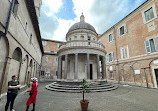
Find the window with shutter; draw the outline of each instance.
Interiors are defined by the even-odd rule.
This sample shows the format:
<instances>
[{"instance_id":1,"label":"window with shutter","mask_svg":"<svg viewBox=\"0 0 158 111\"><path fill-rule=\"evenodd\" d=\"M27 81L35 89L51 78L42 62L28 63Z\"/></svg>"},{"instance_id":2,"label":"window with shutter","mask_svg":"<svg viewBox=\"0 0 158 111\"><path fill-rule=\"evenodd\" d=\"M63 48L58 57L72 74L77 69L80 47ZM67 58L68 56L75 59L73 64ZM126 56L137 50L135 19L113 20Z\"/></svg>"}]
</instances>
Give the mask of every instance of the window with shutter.
<instances>
[{"instance_id":1,"label":"window with shutter","mask_svg":"<svg viewBox=\"0 0 158 111\"><path fill-rule=\"evenodd\" d=\"M123 26L118 29L118 35L119 37L127 33L127 27L125 23Z\"/></svg>"},{"instance_id":2,"label":"window with shutter","mask_svg":"<svg viewBox=\"0 0 158 111\"><path fill-rule=\"evenodd\" d=\"M113 62L113 51L112 53L108 53L107 56L107 62Z\"/></svg>"},{"instance_id":3,"label":"window with shutter","mask_svg":"<svg viewBox=\"0 0 158 111\"><path fill-rule=\"evenodd\" d=\"M152 39L154 39L155 48L158 53L158 37L156 37Z\"/></svg>"},{"instance_id":4,"label":"window with shutter","mask_svg":"<svg viewBox=\"0 0 158 111\"><path fill-rule=\"evenodd\" d=\"M124 33L127 33L127 25L125 23L124 28Z\"/></svg>"},{"instance_id":5,"label":"window with shutter","mask_svg":"<svg viewBox=\"0 0 158 111\"><path fill-rule=\"evenodd\" d=\"M152 53L158 51L158 37L155 37L155 38L147 40L145 42L146 53Z\"/></svg>"},{"instance_id":6,"label":"window with shutter","mask_svg":"<svg viewBox=\"0 0 158 111\"><path fill-rule=\"evenodd\" d=\"M129 56L128 46L121 48L121 57L122 59L126 59L130 57Z\"/></svg>"},{"instance_id":7,"label":"window with shutter","mask_svg":"<svg viewBox=\"0 0 158 111\"><path fill-rule=\"evenodd\" d=\"M153 6L152 8L151 6L151 8L144 12L145 16L145 18L146 22L154 18Z\"/></svg>"},{"instance_id":8,"label":"window with shutter","mask_svg":"<svg viewBox=\"0 0 158 111\"><path fill-rule=\"evenodd\" d=\"M147 53L151 53L150 45L149 40L147 40L145 41L146 51Z\"/></svg>"},{"instance_id":9,"label":"window with shutter","mask_svg":"<svg viewBox=\"0 0 158 111\"><path fill-rule=\"evenodd\" d=\"M120 27L117 31L118 35L119 38L120 36Z\"/></svg>"},{"instance_id":10,"label":"window with shutter","mask_svg":"<svg viewBox=\"0 0 158 111\"><path fill-rule=\"evenodd\" d=\"M113 40L113 34L109 34L111 35L108 35L108 42L112 42Z\"/></svg>"}]
</instances>

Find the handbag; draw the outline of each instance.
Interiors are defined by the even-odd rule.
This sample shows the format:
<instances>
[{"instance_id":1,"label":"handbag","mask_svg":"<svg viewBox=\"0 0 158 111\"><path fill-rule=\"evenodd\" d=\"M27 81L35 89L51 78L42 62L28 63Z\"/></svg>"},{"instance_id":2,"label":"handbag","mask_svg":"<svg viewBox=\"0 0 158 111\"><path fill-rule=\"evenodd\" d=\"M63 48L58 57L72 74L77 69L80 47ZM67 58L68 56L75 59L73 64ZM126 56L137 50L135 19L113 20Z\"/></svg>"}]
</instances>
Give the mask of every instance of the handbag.
<instances>
[{"instance_id":1,"label":"handbag","mask_svg":"<svg viewBox=\"0 0 158 111\"><path fill-rule=\"evenodd\" d=\"M29 95L32 96L34 94L31 92L29 92Z\"/></svg>"}]
</instances>

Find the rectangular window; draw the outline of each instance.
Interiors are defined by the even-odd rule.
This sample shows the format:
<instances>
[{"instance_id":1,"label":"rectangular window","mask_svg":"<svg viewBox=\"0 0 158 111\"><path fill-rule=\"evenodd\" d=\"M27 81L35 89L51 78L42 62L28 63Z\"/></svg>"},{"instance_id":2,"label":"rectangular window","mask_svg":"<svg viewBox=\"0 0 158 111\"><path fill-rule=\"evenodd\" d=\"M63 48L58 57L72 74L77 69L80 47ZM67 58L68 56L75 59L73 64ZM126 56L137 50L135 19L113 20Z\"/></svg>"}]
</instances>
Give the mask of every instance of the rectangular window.
<instances>
[{"instance_id":1,"label":"rectangular window","mask_svg":"<svg viewBox=\"0 0 158 111\"><path fill-rule=\"evenodd\" d=\"M152 6L151 8L144 12L145 16L145 18L146 22L154 18L154 14Z\"/></svg>"},{"instance_id":2,"label":"rectangular window","mask_svg":"<svg viewBox=\"0 0 158 111\"><path fill-rule=\"evenodd\" d=\"M57 45L58 49L61 45L61 43L58 43Z\"/></svg>"},{"instance_id":3,"label":"rectangular window","mask_svg":"<svg viewBox=\"0 0 158 111\"><path fill-rule=\"evenodd\" d=\"M107 62L113 62L114 58L113 55L113 51L112 53L108 53L107 56Z\"/></svg>"},{"instance_id":4,"label":"rectangular window","mask_svg":"<svg viewBox=\"0 0 158 111\"><path fill-rule=\"evenodd\" d=\"M114 77L113 72L110 72L110 79L113 79Z\"/></svg>"},{"instance_id":5,"label":"rectangular window","mask_svg":"<svg viewBox=\"0 0 158 111\"><path fill-rule=\"evenodd\" d=\"M54 62L58 62L58 58L54 58Z\"/></svg>"},{"instance_id":6,"label":"rectangular window","mask_svg":"<svg viewBox=\"0 0 158 111\"><path fill-rule=\"evenodd\" d=\"M108 37L108 42L112 42L114 39L113 33L112 35L111 33Z\"/></svg>"},{"instance_id":7,"label":"rectangular window","mask_svg":"<svg viewBox=\"0 0 158 111\"><path fill-rule=\"evenodd\" d=\"M41 71L40 76L44 76L45 75L45 71Z\"/></svg>"},{"instance_id":8,"label":"rectangular window","mask_svg":"<svg viewBox=\"0 0 158 111\"><path fill-rule=\"evenodd\" d=\"M119 37L127 33L127 27L125 23L123 26L118 29L118 35Z\"/></svg>"},{"instance_id":9,"label":"rectangular window","mask_svg":"<svg viewBox=\"0 0 158 111\"><path fill-rule=\"evenodd\" d=\"M42 41L42 45L45 46L46 46L47 42L46 41Z\"/></svg>"},{"instance_id":10,"label":"rectangular window","mask_svg":"<svg viewBox=\"0 0 158 111\"><path fill-rule=\"evenodd\" d=\"M128 46L121 48L121 59L125 59L129 58L129 55Z\"/></svg>"},{"instance_id":11,"label":"rectangular window","mask_svg":"<svg viewBox=\"0 0 158 111\"><path fill-rule=\"evenodd\" d=\"M156 38L150 39L145 41L146 52L148 53L152 53L158 51L158 37L154 37Z\"/></svg>"}]
</instances>

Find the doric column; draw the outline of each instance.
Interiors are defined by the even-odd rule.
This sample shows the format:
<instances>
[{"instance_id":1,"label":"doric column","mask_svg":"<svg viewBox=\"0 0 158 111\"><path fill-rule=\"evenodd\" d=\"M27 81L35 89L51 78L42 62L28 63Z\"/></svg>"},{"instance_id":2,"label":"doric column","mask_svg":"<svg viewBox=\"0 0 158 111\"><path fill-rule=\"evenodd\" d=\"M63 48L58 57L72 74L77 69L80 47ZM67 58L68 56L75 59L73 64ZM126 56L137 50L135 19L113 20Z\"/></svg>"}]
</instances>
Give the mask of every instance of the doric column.
<instances>
[{"instance_id":1,"label":"doric column","mask_svg":"<svg viewBox=\"0 0 158 111\"><path fill-rule=\"evenodd\" d=\"M64 79L67 79L67 69L68 59L68 55L65 55L65 70L64 75Z\"/></svg>"},{"instance_id":2,"label":"doric column","mask_svg":"<svg viewBox=\"0 0 158 111\"><path fill-rule=\"evenodd\" d=\"M87 79L90 79L90 67L89 63L90 59L90 55L88 53L87 55Z\"/></svg>"},{"instance_id":3,"label":"doric column","mask_svg":"<svg viewBox=\"0 0 158 111\"><path fill-rule=\"evenodd\" d=\"M100 67L99 60L100 62L100 57L97 53L97 79L100 79Z\"/></svg>"},{"instance_id":4,"label":"doric column","mask_svg":"<svg viewBox=\"0 0 158 111\"><path fill-rule=\"evenodd\" d=\"M75 72L74 79L78 79L78 54L76 52L75 57Z\"/></svg>"},{"instance_id":5,"label":"doric column","mask_svg":"<svg viewBox=\"0 0 158 111\"><path fill-rule=\"evenodd\" d=\"M61 79L61 64L62 66L61 61L61 56L59 56L58 59L58 74L57 78L60 79Z\"/></svg>"},{"instance_id":6,"label":"doric column","mask_svg":"<svg viewBox=\"0 0 158 111\"><path fill-rule=\"evenodd\" d=\"M105 79L106 75L106 69L105 62L105 58L106 57L102 56L102 79Z\"/></svg>"}]
</instances>

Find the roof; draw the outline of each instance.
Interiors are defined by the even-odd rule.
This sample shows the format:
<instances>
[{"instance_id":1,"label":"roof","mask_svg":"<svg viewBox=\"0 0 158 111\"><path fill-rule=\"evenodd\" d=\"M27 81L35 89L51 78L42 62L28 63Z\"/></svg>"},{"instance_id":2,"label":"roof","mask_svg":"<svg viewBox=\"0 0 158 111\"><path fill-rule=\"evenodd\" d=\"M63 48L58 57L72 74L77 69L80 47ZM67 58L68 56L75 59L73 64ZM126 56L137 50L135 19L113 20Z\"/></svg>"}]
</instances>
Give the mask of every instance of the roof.
<instances>
[{"instance_id":1,"label":"roof","mask_svg":"<svg viewBox=\"0 0 158 111\"><path fill-rule=\"evenodd\" d=\"M79 22L77 23L76 23L70 27L69 31L68 32L68 33L75 30L80 29L87 29L92 31L96 33L96 31L94 27L88 23L84 22Z\"/></svg>"},{"instance_id":2,"label":"roof","mask_svg":"<svg viewBox=\"0 0 158 111\"><path fill-rule=\"evenodd\" d=\"M48 39L42 38L42 41L47 41L59 43L64 43L64 41L60 41Z\"/></svg>"},{"instance_id":3,"label":"roof","mask_svg":"<svg viewBox=\"0 0 158 111\"><path fill-rule=\"evenodd\" d=\"M85 22L85 18L82 12L82 15L80 17L80 22L76 23L70 27L70 28L67 33L67 34L72 31L80 29L85 29L90 30L96 33L96 31L94 27L88 23Z\"/></svg>"},{"instance_id":4,"label":"roof","mask_svg":"<svg viewBox=\"0 0 158 111\"><path fill-rule=\"evenodd\" d=\"M36 13L34 2L34 0L25 0L29 14L30 14L31 20L32 21L35 32L38 39L38 42L40 46L41 52L44 53L43 47L42 44L41 36L39 28L39 24Z\"/></svg>"}]
</instances>

